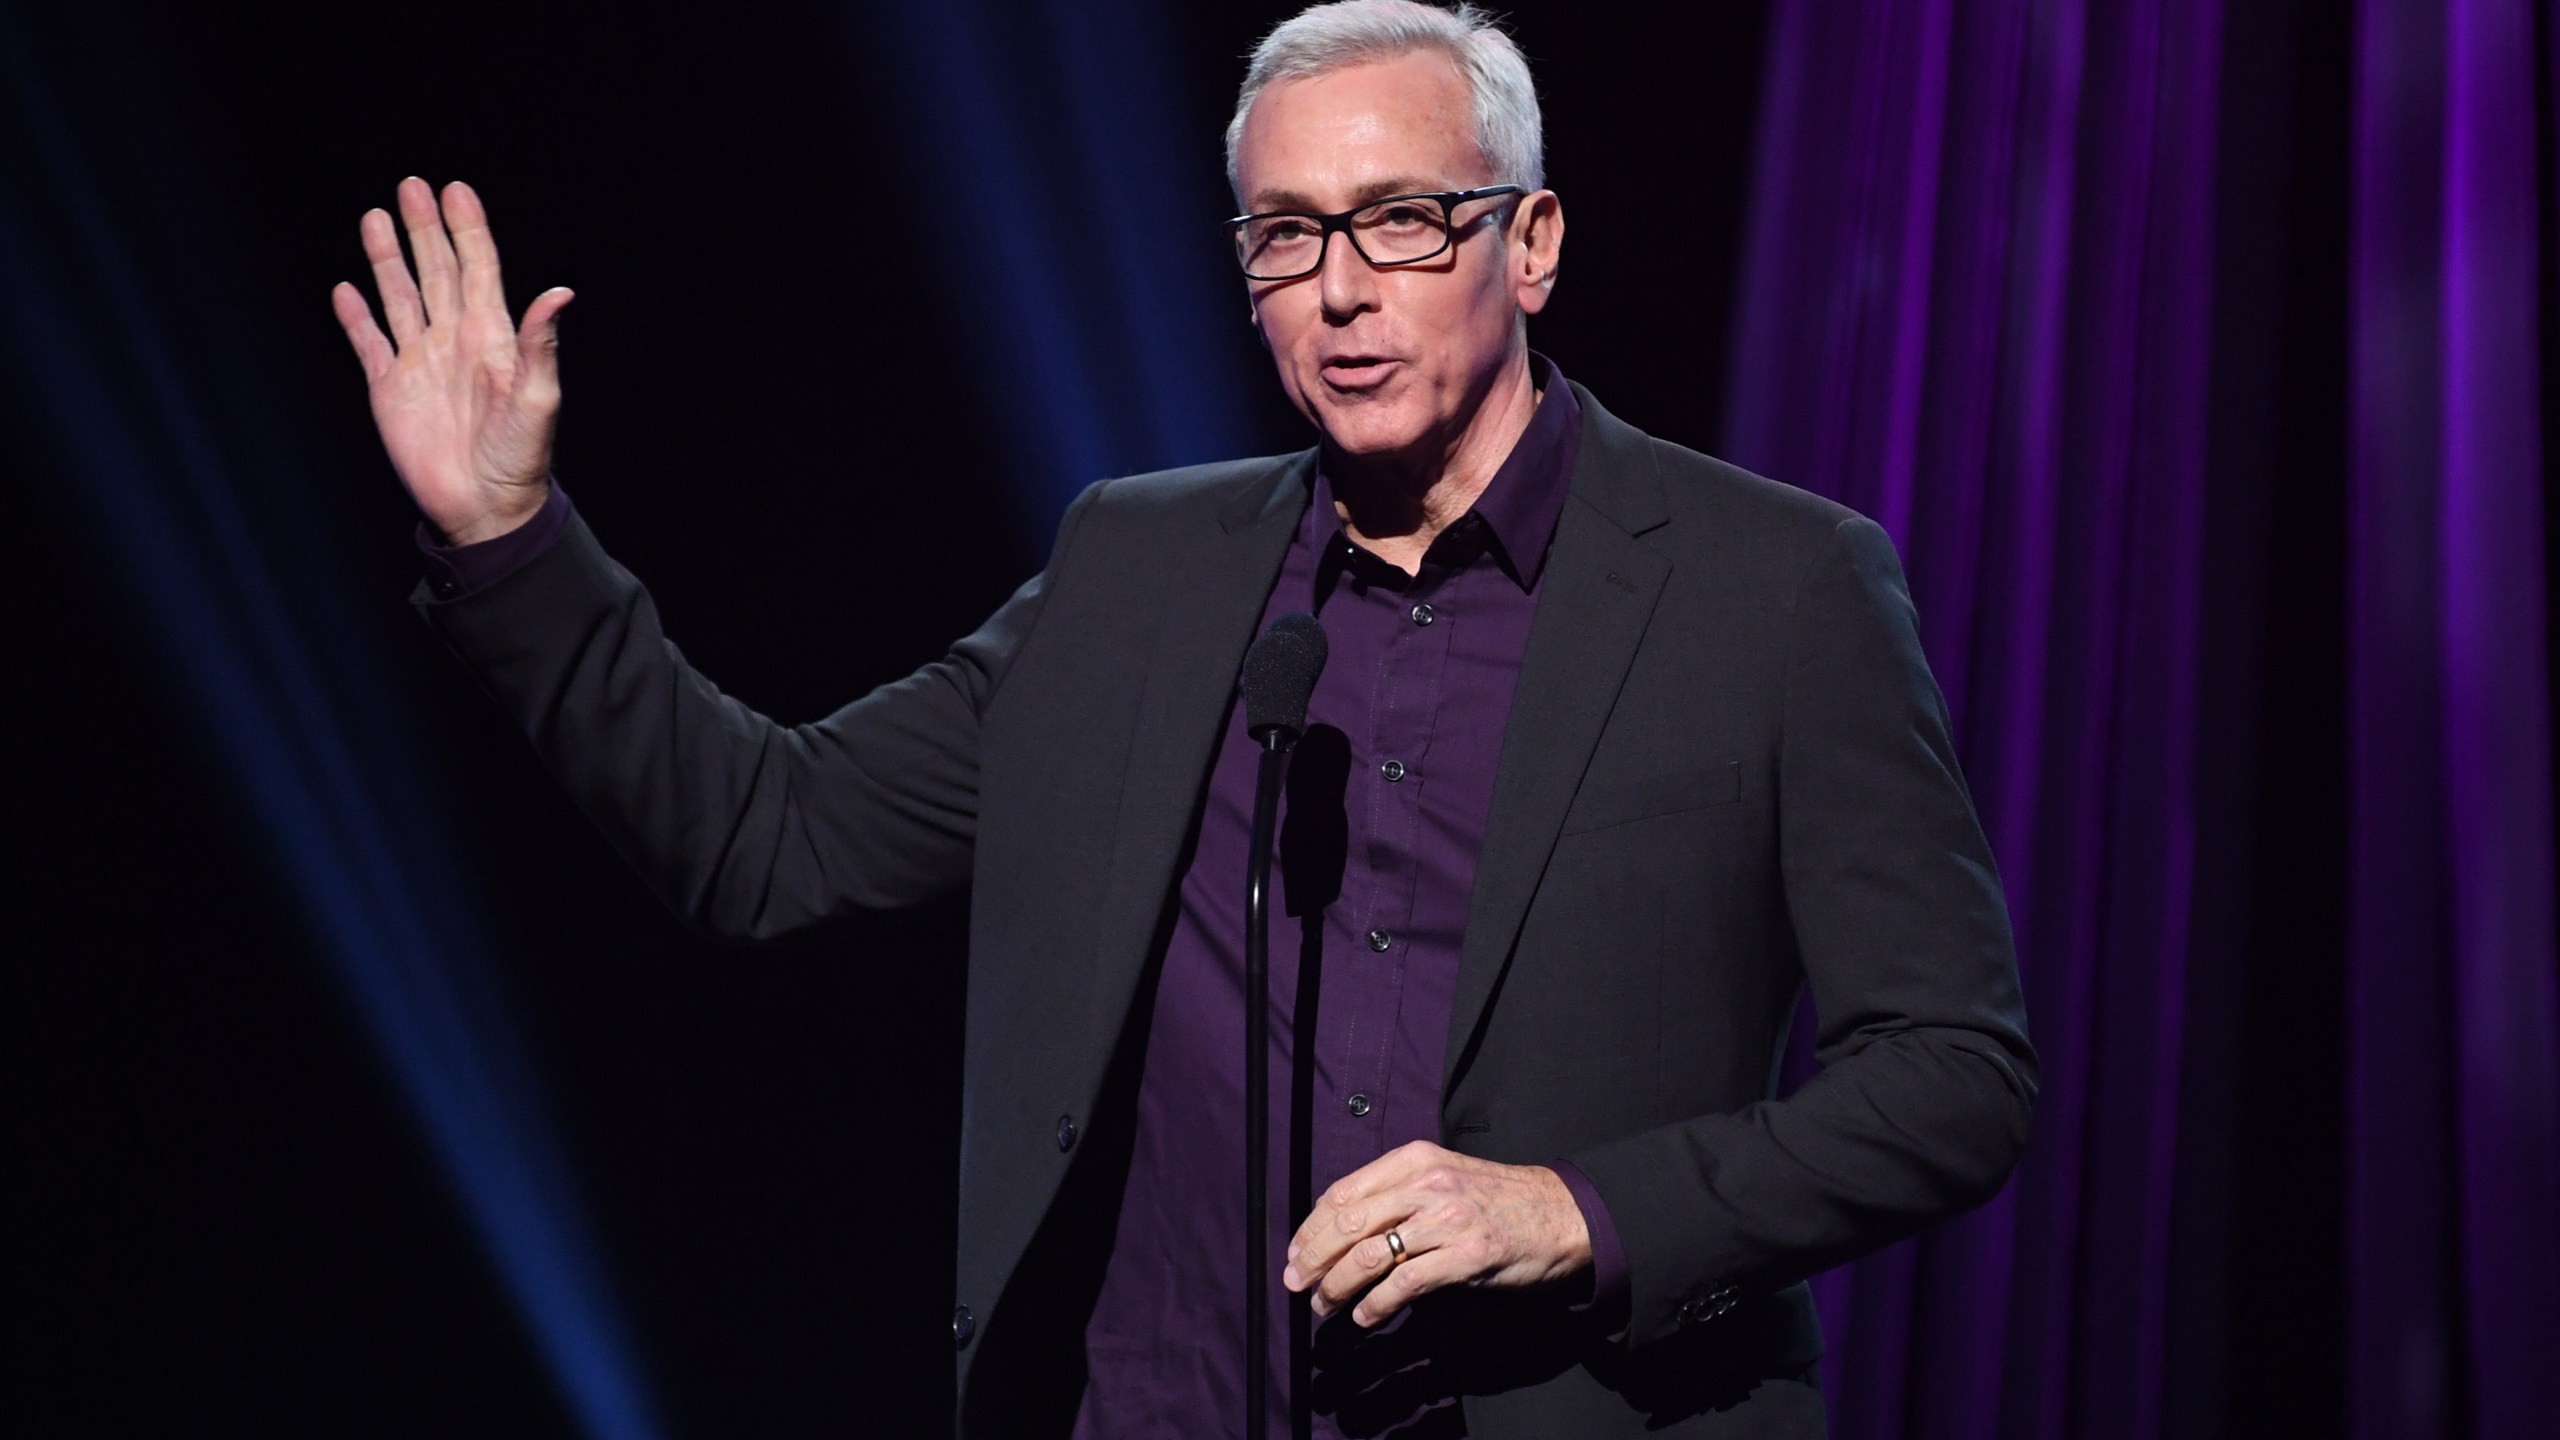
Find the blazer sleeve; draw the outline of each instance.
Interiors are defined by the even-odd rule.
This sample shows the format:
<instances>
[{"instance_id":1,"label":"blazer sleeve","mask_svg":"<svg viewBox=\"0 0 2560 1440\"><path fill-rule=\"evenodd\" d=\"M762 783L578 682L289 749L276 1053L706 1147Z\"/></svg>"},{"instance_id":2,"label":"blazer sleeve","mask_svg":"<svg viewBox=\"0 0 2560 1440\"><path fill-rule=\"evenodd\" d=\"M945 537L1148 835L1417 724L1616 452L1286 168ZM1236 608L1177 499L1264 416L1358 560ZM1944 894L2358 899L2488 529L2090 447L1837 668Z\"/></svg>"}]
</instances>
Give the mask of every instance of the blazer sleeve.
<instances>
[{"instance_id":1,"label":"blazer sleeve","mask_svg":"<svg viewBox=\"0 0 2560 1440\"><path fill-rule=\"evenodd\" d=\"M1889 537L1869 520L1850 516L1832 530L1804 576L1791 616L1777 783L1778 840L1785 901L1818 1019L1818 1073L1790 1096L1645 1132L1571 1155L1604 1199L1618 1231L1629 1273L1629 1344L1642 1344L1721 1315L1742 1293L1775 1290L1985 1202L2000 1188L2023 1150L2036 1083L2007 915L1996 871L1956 762L1946 710L1921 652L1912 604Z\"/></svg>"},{"instance_id":2,"label":"blazer sleeve","mask_svg":"<svg viewBox=\"0 0 2560 1440\"><path fill-rule=\"evenodd\" d=\"M655 605L636 578L606 555L582 519L573 514L555 545L487 589L439 601L423 584L412 602L523 730L571 797L668 905L694 928L725 939L782 936L840 913L910 906L960 889L970 876L977 816L980 720L1039 620L1072 538L1102 487L1093 485L1070 507L1048 566L942 658L810 725L782 725L723 693L693 668L663 633Z\"/></svg>"}]
</instances>

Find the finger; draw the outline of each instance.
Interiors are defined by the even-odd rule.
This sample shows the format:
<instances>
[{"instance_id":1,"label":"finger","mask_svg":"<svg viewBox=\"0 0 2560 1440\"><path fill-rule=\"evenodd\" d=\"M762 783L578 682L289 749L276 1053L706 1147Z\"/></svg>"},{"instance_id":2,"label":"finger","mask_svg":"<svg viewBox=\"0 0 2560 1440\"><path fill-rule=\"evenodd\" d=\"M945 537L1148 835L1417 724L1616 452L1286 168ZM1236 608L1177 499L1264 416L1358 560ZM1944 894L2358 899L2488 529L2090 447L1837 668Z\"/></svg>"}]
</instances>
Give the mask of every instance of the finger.
<instances>
[{"instance_id":1,"label":"finger","mask_svg":"<svg viewBox=\"0 0 2560 1440\"><path fill-rule=\"evenodd\" d=\"M1473 1278L1470 1262L1458 1253L1457 1247L1442 1247L1410 1256L1390 1271L1351 1309L1352 1321L1363 1328L1373 1328L1391 1318L1413 1300L1432 1291Z\"/></svg>"},{"instance_id":2,"label":"finger","mask_svg":"<svg viewBox=\"0 0 2560 1440\"><path fill-rule=\"evenodd\" d=\"M559 393L557 362L558 333L557 316L574 298L574 292L564 287L555 287L542 293L528 306L516 339L522 363L526 398L535 401L556 401Z\"/></svg>"},{"instance_id":3,"label":"finger","mask_svg":"<svg viewBox=\"0 0 2560 1440\"><path fill-rule=\"evenodd\" d=\"M1483 1217L1480 1207L1428 1178L1449 1173L1437 1167L1393 1198L1393 1209L1403 1213L1391 1223L1379 1226L1376 1233L1353 1244L1322 1279L1312 1299L1320 1316L1353 1301L1367 1288L1429 1254L1455 1249L1480 1253ZM1401 1245L1402 1257L1386 1238L1391 1233Z\"/></svg>"},{"instance_id":4,"label":"finger","mask_svg":"<svg viewBox=\"0 0 2560 1440\"><path fill-rule=\"evenodd\" d=\"M370 381L379 379L390 370L397 357L393 347L380 331L360 291L351 283L341 282L332 289L333 309Z\"/></svg>"},{"instance_id":5,"label":"finger","mask_svg":"<svg viewBox=\"0 0 2560 1440\"><path fill-rule=\"evenodd\" d=\"M1340 1179L1330 1188L1316 1207L1320 1210L1327 1204L1343 1207L1390 1192L1408 1183L1412 1177L1431 1166L1452 1162L1460 1158L1456 1154L1428 1141L1414 1141L1401 1145Z\"/></svg>"},{"instance_id":6,"label":"finger","mask_svg":"<svg viewBox=\"0 0 2560 1440\"><path fill-rule=\"evenodd\" d=\"M1397 1148L1337 1181L1320 1197L1289 1244L1283 1283L1294 1291L1322 1275L1345 1251L1366 1235L1384 1232L1372 1200L1397 1190L1434 1166L1457 1158L1454 1154L1428 1142L1416 1141ZM1391 1219L1410 1212L1398 1211Z\"/></svg>"},{"instance_id":7,"label":"finger","mask_svg":"<svg viewBox=\"0 0 2560 1440\"><path fill-rule=\"evenodd\" d=\"M441 211L459 262L461 304L468 309L503 309L505 304L497 250L482 202L469 185L457 181L444 187Z\"/></svg>"},{"instance_id":8,"label":"finger","mask_svg":"<svg viewBox=\"0 0 2560 1440\"><path fill-rule=\"evenodd\" d=\"M1282 1278L1285 1287L1293 1291L1308 1289L1324 1281L1365 1240L1380 1235L1407 1212L1395 1209L1391 1201L1347 1199L1337 1202L1330 1193L1317 1204L1290 1243Z\"/></svg>"},{"instance_id":9,"label":"finger","mask_svg":"<svg viewBox=\"0 0 2560 1440\"><path fill-rule=\"evenodd\" d=\"M456 261L439 213L434 193L425 181L414 176L400 182L399 201L429 325L444 323L454 318L457 301Z\"/></svg>"},{"instance_id":10,"label":"finger","mask_svg":"<svg viewBox=\"0 0 2560 1440\"><path fill-rule=\"evenodd\" d=\"M360 235L373 273L391 335L404 349L424 330L424 313L416 286L402 254L394 222L386 212L378 208L367 211L360 222Z\"/></svg>"},{"instance_id":11,"label":"finger","mask_svg":"<svg viewBox=\"0 0 2560 1440\"><path fill-rule=\"evenodd\" d=\"M1394 1232L1408 1258L1429 1242L1430 1230L1424 1222L1427 1214L1445 1211L1448 1198L1442 1188L1424 1184L1421 1176L1416 1182L1390 1195L1355 1203L1343 1212L1345 1220L1339 1232L1327 1238L1327 1245L1302 1256L1295 1267L1303 1273L1320 1316L1346 1303L1363 1288L1400 1263L1386 1236ZM1425 1177L1445 1172L1435 1170L1423 1172Z\"/></svg>"},{"instance_id":12,"label":"finger","mask_svg":"<svg viewBox=\"0 0 2560 1440\"><path fill-rule=\"evenodd\" d=\"M1309 1298L1320 1318L1353 1301L1364 1290L1400 1264L1410 1264L1423 1248L1417 1215L1406 1215L1392 1224L1384 1225L1347 1248L1318 1280ZM1385 1237L1391 1231L1404 1244L1406 1258L1400 1263Z\"/></svg>"}]
</instances>

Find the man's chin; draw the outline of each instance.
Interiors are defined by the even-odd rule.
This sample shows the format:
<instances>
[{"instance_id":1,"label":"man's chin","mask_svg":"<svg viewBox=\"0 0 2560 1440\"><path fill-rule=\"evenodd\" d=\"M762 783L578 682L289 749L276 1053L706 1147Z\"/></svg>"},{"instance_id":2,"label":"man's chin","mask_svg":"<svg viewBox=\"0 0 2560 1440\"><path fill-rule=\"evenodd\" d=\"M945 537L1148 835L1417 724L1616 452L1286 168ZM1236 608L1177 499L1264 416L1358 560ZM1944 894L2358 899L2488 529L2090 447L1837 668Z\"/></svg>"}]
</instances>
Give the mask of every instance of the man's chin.
<instances>
[{"instance_id":1,"label":"man's chin","mask_svg":"<svg viewBox=\"0 0 2560 1440\"><path fill-rule=\"evenodd\" d=\"M1326 405L1319 410L1318 423L1329 447L1341 455L1359 459L1376 459L1411 453L1422 444L1430 428L1423 417L1396 413L1402 408L1357 402L1347 405Z\"/></svg>"}]
</instances>

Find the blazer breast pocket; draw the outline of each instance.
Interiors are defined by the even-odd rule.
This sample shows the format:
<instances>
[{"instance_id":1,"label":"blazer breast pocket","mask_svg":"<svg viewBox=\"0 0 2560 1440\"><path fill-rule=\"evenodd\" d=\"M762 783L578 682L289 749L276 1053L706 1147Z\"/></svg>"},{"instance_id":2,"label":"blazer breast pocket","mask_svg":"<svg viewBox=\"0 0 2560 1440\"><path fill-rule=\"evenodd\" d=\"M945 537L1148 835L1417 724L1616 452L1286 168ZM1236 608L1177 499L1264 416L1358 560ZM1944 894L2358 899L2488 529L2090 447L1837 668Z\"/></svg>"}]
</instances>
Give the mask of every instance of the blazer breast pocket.
<instances>
[{"instance_id":1,"label":"blazer breast pocket","mask_svg":"<svg viewBox=\"0 0 2560 1440\"><path fill-rule=\"evenodd\" d=\"M1741 796L1741 762L1729 761L1705 768L1607 785L1578 793L1566 819L1563 834L1574 835L1652 817L1737 803Z\"/></svg>"}]
</instances>

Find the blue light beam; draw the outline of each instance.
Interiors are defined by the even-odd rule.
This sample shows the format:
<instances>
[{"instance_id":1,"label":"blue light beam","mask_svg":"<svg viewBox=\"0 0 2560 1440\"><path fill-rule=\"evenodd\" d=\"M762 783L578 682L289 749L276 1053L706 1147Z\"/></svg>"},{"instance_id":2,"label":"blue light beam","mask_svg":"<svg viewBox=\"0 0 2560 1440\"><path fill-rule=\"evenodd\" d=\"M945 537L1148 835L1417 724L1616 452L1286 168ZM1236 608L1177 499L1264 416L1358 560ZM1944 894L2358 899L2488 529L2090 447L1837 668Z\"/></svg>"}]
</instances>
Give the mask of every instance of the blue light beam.
<instances>
[{"instance_id":1,"label":"blue light beam","mask_svg":"<svg viewBox=\"0 0 2560 1440\"><path fill-rule=\"evenodd\" d=\"M1223 232L1222 120L1181 103L1160 0L1048 0L998 13L980 0L874 6L839 0L837 12L863 87L889 99L884 126L909 139L907 161L926 213L972 218L936 234L939 294L975 334L988 419L1005 427L1021 480L1026 541L1043 554L1058 515L1083 485L1107 476L1232 457L1252 442L1243 404L1253 346L1242 341L1249 307Z\"/></svg>"},{"instance_id":2,"label":"blue light beam","mask_svg":"<svg viewBox=\"0 0 2560 1440\"><path fill-rule=\"evenodd\" d=\"M310 568L281 573L267 563L232 460L208 416L263 427L258 460L291 454L292 409L233 365L216 381L190 375L72 137L69 123L13 21L0 13L0 70L19 103L18 135L38 162L26 193L0 193L0 327L12 380L51 426L96 540L138 597L165 665L238 793L275 868L373 1034L578 1421L596 1440L653 1440L660 1432L522 1051L478 965L491 953L470 893L454 874L433 799L408 771L424 747L399 733L397 691L326 617L355 607L348 594L289 593L288 580L312 590ZM227 383L262 400L253 416L207 403L203 388ZM73 245L48 245L32 220L42 213L67 226ZM242 334L272 317L229 315Z\"/></svg>"}]
</instances>

